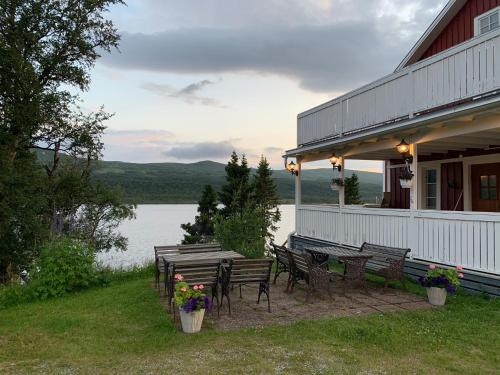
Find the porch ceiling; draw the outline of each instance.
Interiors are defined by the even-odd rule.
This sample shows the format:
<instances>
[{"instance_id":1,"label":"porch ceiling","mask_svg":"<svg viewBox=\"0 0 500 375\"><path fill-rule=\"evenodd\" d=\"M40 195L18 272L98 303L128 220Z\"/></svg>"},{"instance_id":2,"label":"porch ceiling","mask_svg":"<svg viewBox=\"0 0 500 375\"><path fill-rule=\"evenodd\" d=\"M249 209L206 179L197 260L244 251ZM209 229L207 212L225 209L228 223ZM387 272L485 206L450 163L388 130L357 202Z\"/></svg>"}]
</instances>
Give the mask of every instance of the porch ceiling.
<instances>
[{"instance_id":1,"label":"porch ceiling","mask_svg":"<svg viewBox=\"0 0 500 375\"><path fill-rule=\"evenodd\" d=\"M301 155L301 161L306 162L327 159L334 153L342 156L346 159L371 160L388 160L401 158L395 147L404 138L407 142L418 144L418 156L434 156L452 153L457 155L479 151L498 149L500 154L500 113L489 113L478 116L464 116L450 121L433 123L417 128L395 131L391 133L372 137L361 140L348 142Z\"/></svg>"}]
</instances>

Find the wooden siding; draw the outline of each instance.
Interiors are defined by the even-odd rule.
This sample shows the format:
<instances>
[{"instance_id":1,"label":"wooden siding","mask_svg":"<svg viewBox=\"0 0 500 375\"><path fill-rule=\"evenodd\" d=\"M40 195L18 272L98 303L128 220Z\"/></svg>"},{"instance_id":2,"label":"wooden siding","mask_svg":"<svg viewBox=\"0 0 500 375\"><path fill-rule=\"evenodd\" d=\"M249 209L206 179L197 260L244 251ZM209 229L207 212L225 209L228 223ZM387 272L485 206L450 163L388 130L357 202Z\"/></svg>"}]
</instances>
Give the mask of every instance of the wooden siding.
<instances>
[{"instance_id":1,"label":"wooden siding","mask_svg":"<svg viewBox=\"0 0 500 375\"><path fill-rule=\"evenodd\" d=\"M373 209L355 206L341 207L335 206L312 206L302 205L297 208L296 235L355 246L360 246L364 241L382 245L411 248L411 258L450 265L462 265L468 269L500 275L500 214L496 213L457 212L426 210Z\"/></svg>"},{"instance_id":2,"label":"wooden siding","mask_svg":"<svg viewBox=\"0 0 500 375\"><path fill-rule=\"evenodd\" d=\"M452 163L445 163L441 164L441 210L454 211L464 211L464 201L463 197L464 193L463 178L463 162L454 162Z\"/></svg>"},{"instance_id":3,"label":"wooden siding","mask_svg":"<svg viewBox=\"0 0 500 375\"><path fill-rule=\"evenodd\" d=\"M338 137L358 132L387 124L399 123L404 126L405 121L430 112L469 101L476 100L483 95L500 88L500 30L496 30L439 54L427 60L414 64L407 68L320 106L299 114L297 125L297 142L298 146L334 137Z\"/></svg>"},{"instance_id":4,"label":"wooden siding","mask_svg":"<svg viewBox=\"0 0 500 375\"><path fill-rule=\"evenodd\" d=\"M500 0L469 0L436 38L426 51L425 51L420 60L422 60L435 55L474 37L474 18L500 5Z\"/></svg>"},{"instance_id":5,"label":"wooden siding","mask_svg":"<svg viewBox=\"0 0 500 375\"><path fill-rule=\"evenodd\" d=\"M405 189L401 188L399 179L400 175L404 168L394 168L390 170L390 186L391 198L390 207L400 209L410 209L410 189Z\"/></svg>"}]
</instances>

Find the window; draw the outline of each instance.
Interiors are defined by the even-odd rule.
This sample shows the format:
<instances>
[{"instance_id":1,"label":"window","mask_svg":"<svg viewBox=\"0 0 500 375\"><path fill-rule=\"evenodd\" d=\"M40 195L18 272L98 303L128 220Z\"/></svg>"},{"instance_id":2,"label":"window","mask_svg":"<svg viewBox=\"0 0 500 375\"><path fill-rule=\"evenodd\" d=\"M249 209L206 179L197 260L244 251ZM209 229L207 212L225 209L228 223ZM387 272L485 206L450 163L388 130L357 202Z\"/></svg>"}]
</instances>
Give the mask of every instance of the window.
<instances>
[{"instance_id":1,"label":"window","mask_svg":"<svg viewBox=\"0 0 500 375\"><path fill-rule=\"evenodd\" d=\"M427 209L437 209L437 169L427 169L425 172L425 203Z\"/></svg>"},{"instance_id":2,"label":"window","mask_svg":"<svg viewBox=\"0 0 500 375\"><path fill-rule=\"evenodd\" d=\"M500 24L500 12L499 8L495 8L489 12L476 18L475 23L475 35L481 35L488 32L499 28Z\"/></svg>"},{"instance_id":3,"label":"window","mask_svg":"<svg viewBox=\"0 0 500 375\"><path fill-rule=\"evenodd\" d=\"M497 198L497 176L495 175L483 175L485 176L480 176L480 199L483 200L496 200Z\"/></svg>"}]
</instances>

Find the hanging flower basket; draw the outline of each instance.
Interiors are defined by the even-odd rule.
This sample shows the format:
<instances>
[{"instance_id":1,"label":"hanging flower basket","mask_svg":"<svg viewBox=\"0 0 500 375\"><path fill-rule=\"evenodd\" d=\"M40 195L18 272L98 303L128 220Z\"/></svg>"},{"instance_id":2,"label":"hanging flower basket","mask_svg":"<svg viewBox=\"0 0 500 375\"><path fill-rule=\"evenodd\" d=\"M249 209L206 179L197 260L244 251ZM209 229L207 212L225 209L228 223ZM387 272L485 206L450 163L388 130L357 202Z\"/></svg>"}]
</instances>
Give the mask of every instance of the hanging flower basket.
<instances>
[{"instance_id":1,"label":"hanging flower basket","mask_svg":"<svg viewBox=\"0 0 500 375\"><path fill-rule=\"evenodd\" d=\"M409 166L407 166L402 172L399 177L401 188L406 189L411 188L412 186L413 179L414 175Z\"/></svg>"},{"instance_id":2,"label":"hanging flower basket","mask_svg":"<svg viewBox=\"0 0 500 375\"><path fill-rule=\"evenodd\" d=\"M333 178L330 184L330 189L331 187L332 191L337 191L341 189L339 188L344 186L344 180L340 178L335 178L334 180Z\"/></svg>"},{"instance_id":3,"label":"hanging flower basket","mask_svg":"<svg viewBox=\"0 0 500 375\"><path fill-rule=\"evenodd\" d=\"M413 179L405 180L407 179L400 178L400 182L401 188L406 189L410 189L412 187Z\"/></svg>"}]
</instances>

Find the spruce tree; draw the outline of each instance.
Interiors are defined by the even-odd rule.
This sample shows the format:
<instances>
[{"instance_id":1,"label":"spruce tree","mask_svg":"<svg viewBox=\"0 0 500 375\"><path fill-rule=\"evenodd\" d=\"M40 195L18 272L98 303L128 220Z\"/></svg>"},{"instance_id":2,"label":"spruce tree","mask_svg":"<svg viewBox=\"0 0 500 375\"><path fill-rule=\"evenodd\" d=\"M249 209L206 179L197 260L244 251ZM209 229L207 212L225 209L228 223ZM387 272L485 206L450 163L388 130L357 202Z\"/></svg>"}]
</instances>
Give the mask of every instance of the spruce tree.
<instances>
[{"instance_id":1,"label":"spruce tree","mask_svg":"<svg viewBox=\"0 0 500 375\"><path fill-rule=\"evenodd\" d=\"M249 183L250 175L250 170L245 156L243 155L240 163L240 159L234 150L229 161L225 168L226 174L226 184L223 185L219 194L219 200L223 205L222 214L227 217L235 213L241 214L250 197L251 188Z\"/></svg>"},{"instance_id":2,"label":"spruce tree","mask_svg":"<svg viewBox=\"0 0 500 375\"><path fill-rule=\"evenodd\" d=\"M349 205L362 204L361 197L359 191L359 180L357 175L354 172L351 177L345 177L345 204Z\"/></svg>"},{"instance_id":3,"label":"spruce tree","mask_svg":"<svg viewBox=\"0 0 500 375\"><path fill-rule=\"evenodd\" d=\"M274 233L277 229L276 224L280 221L281 215L278 205L279 205L279 199L276 186L272 176L272 171L269 166L269 164L264 156L262 155L255 175L253 181L252 188L252 200L262 213L263 215L263 222L265 226L264 231L266 234L266 238L270 241L274 241Z\"/></svg>"},{"instance_id":4,"label":"spruce tree","mask_svg":"<svg viewBox=\"0 0 500 375\"><path fill-rule=\"evenodd\" d=\"M184 236L182 243L185 244L204 243L209 242L212 240L214 233L214 219L217 212L217 195L211 185L206 185L203 190L201 198L198 202L198 211L199 215L195 216L195 224L188 223L180 225L182 229L187 232Z\"/></svg>"}]
</instances>

